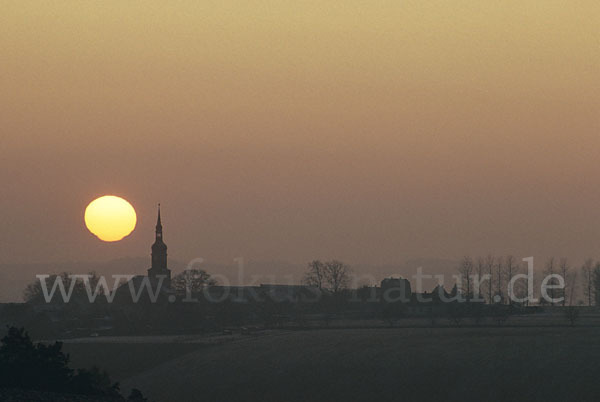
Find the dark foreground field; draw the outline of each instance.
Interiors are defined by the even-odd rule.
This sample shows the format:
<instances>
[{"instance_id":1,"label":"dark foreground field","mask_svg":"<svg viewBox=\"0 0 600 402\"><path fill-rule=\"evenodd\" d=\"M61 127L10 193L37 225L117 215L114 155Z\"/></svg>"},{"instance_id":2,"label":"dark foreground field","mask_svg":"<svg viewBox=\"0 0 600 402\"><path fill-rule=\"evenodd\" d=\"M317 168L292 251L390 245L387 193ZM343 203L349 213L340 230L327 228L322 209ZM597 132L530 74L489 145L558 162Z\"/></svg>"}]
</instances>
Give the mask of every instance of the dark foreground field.
<instances>
[{"instance_id":1,"label":"dark foreground field","mask_svg":"<svg viewBox=\"0 0 600 402\"><path fill-rule=\"evenodd\" d=\"M181 343L109 343L67 344L66 349L76 356L74 363L79 365L100 364L116 375L125 390L135 386L158 402L189 401L499 401L600 401L600 330L593 328L439 328L435 329L382 329L322 330L272 333L216 345Z\"/></svg>"}]
</instances>

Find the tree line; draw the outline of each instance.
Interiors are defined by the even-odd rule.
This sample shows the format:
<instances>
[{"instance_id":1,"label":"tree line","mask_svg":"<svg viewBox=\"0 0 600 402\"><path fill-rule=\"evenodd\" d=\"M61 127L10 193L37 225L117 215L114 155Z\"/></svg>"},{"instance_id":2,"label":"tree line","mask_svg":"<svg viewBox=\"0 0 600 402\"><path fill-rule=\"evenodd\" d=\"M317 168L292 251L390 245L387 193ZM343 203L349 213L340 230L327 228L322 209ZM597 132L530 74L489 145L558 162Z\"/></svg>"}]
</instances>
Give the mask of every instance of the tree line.
<instances>
[{"instance_id":1,"label":"tree line","mask_svg":"<svg viewBox=\"0 0 600 402\"><path fill-rule=\"evenodd\" d=\"M513 255L503 256L495 256L491 255L477 257L465 256L461 259L457 269L460 289L467 300L475 298L481 299L490 304L512 304L513 296L523 298L527 293L530 278L524 278L519 281L514 281L514 286L508 286L511 279L526 272L528 266L523 262L517 260ZM570 306L577 305L600 305L600 262L588 258L581 267L573 266L567 258L551 257L545 262L541 279L538 274L537 280L541 280L545 277L552 277L548 281L548 295L553 299L561 299L560 302L550 303L554 305ZM558 289L559 281L557 276L561 277L563 282ZM547 302L540 297L540 305Z\"/></svg>"},{"instance_id":2,"label":"tree line","mask_svg":"<svg viewBox=\"0 0 600 402\"><path fill-rule=\"evenodd\" d=\"M462 294L467 300L479 299L491 304L512 304L513 297L522 298L527 294L529 279L516 281L512 287L507 286L512 278L526 271L526 264L511 255L505 256L488 255L476 257L465 256L461 259L457 269L459 275L458 286ZM548 293L552 299L562 298L561 302L551 304L568 305L600 305L600 260L587 259L581 267L572 266L567 258L552 257L547 260L541 273L545 276L558 275L564 279L564 286L561 290L550 286ZM316 287L321 290L325 290L335 295L340 294L347 290L352 281L352 270L348 265L338 260L333 259L328 261L314 260L309 262L302 282L307 285ZM173 289L179 292L197 292L208 286L216 285L216 281L203 269L192 269L180 273L174 276L171 285ZM42 301L41 281L37 280L27 286L24 292L24 299L28 302ZM85 294L85 288L79 280L74 287L74 294ZM48 282L52 283L59 276L68 283L68 272L55 275L51 275ZM90 284L95 290L99 277L93 271L90 275ZM547 282L551 285L556 285L558 281L554 278ZM546 302L541 298L540 303ZM103 293L101 287L99 294Z\"/></svg>"}]
</instances>

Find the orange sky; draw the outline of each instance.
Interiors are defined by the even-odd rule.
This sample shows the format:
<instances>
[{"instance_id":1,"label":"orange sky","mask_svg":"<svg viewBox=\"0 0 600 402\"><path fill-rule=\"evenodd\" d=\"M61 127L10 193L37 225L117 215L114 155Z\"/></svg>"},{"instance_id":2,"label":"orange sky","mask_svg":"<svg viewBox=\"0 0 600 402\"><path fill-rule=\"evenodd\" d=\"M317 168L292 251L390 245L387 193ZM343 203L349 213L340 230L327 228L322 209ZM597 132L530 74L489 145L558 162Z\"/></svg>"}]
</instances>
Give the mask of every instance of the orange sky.
<instances>
[{"instance_id":1,"label":"orange sky","mask_svg":"<svg viewBox=\"0 0 600 402\"><path fill-rule=\"evenodd\" d=\"M465 253L510 253L520 256L600 257L600 114L600 3L596 1L280 1L5 2L0 17L0 150L2 190L0 194L0 262L23 262L108 259L129 255L147 255L152 241L156 202L161 202L169 255L182 260L200 256L210 260L229 261L235 257L303 262L313 258L338 258L351 262L396 262L417 257L457 257ZM90 200L105 193L126 197L138 211L138 229L119 244L102 244L84 228L83 211Z\"/></svg>"}]
</instances>

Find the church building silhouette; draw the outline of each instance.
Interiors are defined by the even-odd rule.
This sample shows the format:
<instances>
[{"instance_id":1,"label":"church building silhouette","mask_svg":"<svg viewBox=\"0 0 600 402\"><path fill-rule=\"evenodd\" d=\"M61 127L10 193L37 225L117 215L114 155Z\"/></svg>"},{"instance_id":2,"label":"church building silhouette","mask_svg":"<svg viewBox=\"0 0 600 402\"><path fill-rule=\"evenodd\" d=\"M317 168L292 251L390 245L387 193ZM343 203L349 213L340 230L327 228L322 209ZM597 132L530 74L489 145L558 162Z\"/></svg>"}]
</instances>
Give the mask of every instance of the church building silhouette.
<instances>
[{"instance_id":1,"label":"church building silhouette","mask_svg":"<svg viewBox=\"0 0 600 402\"><path fill-rule=\"evenodd\" d=\"M155 241L151 247L151 267L148 271L148 277L152 279L157 279L164 275L165 285L169 286L171 279L171 272L167 266L167 246L163 240L163 230L161 221L160 204L158 204L158 214L155 232Z\"/></svg>"}]
</instances>

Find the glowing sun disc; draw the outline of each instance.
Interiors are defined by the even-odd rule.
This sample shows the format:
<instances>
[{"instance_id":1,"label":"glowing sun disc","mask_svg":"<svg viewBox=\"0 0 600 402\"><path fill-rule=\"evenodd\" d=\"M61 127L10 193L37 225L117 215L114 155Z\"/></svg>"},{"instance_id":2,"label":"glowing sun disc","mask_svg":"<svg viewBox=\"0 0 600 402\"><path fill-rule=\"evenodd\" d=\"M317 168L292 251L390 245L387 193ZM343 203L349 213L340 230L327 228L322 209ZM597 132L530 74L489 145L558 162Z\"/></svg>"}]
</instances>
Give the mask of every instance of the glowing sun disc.
<instances>
[{"instance_id":1,"label":"glowing sun disc","mask_svg":"<svg viewBox=\"0 0 600 402\"><path fill-rule=\"evenodd\" d=\"M135 228L137 219L135 210L129 202L122 198L111 195L107 195L98 198L92 201L86 208L84 216L85 224L89 231L95 235L101 240L108 242L113 242L121 240L132 232Z\"/></svg>"}]
</instances>

